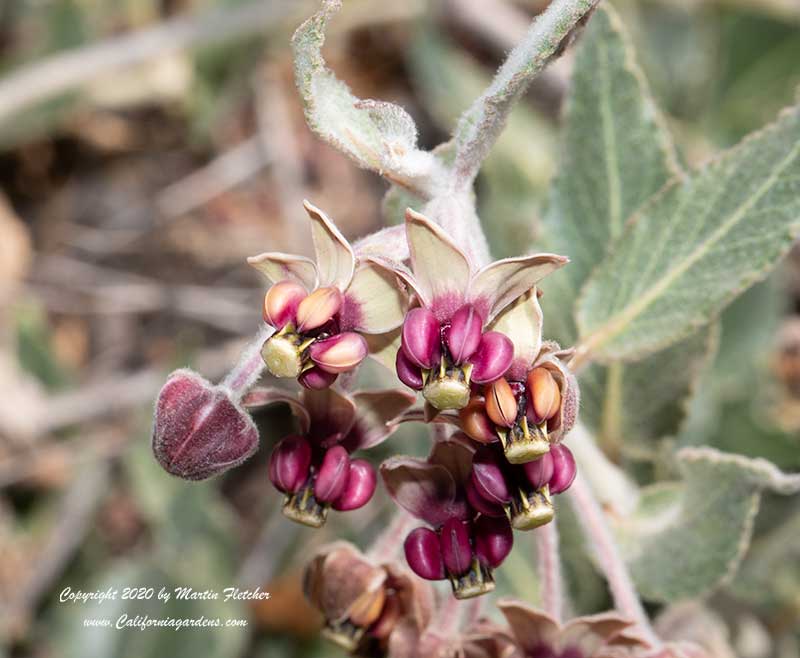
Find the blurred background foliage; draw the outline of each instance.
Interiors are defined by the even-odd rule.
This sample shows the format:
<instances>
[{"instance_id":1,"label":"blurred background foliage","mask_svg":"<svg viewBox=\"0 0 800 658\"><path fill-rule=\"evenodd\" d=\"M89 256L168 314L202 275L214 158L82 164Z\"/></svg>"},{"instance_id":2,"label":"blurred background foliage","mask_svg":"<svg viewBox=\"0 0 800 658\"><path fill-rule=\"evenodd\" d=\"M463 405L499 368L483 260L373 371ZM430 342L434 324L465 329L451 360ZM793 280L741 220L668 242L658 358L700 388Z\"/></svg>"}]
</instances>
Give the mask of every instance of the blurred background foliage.
<instances>
[{"instance_id":1,"label":"blurred background foliage","mask_svg":"<svg viewBox=\"0 0 800 658\"><path fill-rule=\"evenodd\" d=\"M260 320L261 281L244 264L245 257L268 248L304 254L310 247L300 201L305 196L327 209L350 238L380 227L383 184L311 136L293 87L288 41L292 30L315 7L312 1L244 0L14 0L0 4L0 615L1 656L181 656L292 658L336 655L317 635L319 620L301 596L300 572L305 559L322 543L341 536L364 548L385 523L392 508L382 492L361 512L333 516L322 531L299 528L284 520L264 470L270 445L292 428L288 412L273 409L258 416L264 447L250 463L218 480L197 485L168 479L149 455L149 407L168 369L189 363L213 379L221 375ZM765 123L796 97L800 78L800 4L795 0L622 0L616 4L635 40L639 59L688 164L702 161ZM418 0L398 4L350 0L333 25L325 54L358 96L398 101L415 117L426 148L445 139L456 117L479 92L542 3L535 0ZM646 446L630 441L615 457L644 483L674 475L669 457L675 446L703 444L746 455L767 457L786 471L800 471L800 250L777 274L739 299L722 316L717 351L696 385L697 393L680 432ZM519 254L536 244L545 191L557 164L560 105L569 81L570 55L549 68L516 111L478 180L479 208L496 256ZM800 657L800 508L797 499L765 495L753 542L739 576L706 601L725 620L731 643L742 658ZM125 606L128 614L245 617L247 630L161 632L85 630L81 620L96 613L114 617L122 609L56 603L62 587L89 590L129 584L220 589L232 585L268 588L273 600L251 606L205 602ZM581 536L564 505L559 528L575 610L594 611L610 605L606 588L580 549ZM500 592L536 600L535 549L530 537L517 537L518 546L498 574ZM376 462L393 453L424 455L428 441L424 427L405 427L369 457ZM360 375L364 382L389 384L392 379L375 365Z\"/></svg>"}]
</instances>

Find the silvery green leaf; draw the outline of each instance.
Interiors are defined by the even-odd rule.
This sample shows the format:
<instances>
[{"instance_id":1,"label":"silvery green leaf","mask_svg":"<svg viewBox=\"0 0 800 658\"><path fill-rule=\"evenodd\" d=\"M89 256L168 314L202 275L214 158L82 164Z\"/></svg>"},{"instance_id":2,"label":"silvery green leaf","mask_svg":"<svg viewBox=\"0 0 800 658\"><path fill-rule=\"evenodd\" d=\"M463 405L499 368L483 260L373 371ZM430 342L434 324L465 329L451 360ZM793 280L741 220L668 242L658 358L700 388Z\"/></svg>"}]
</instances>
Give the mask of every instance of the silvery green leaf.
<instances>
[{"instance_id":1,"label":"silvery green leaf","mask_svg":"<svg viewBox=\"0 0 800 658\"><path fill-rule=\"evenodd\" d=\"M615 525L622 548L639 592L648 600L671 601L700 595L733 578L749 545L762 491L788 495L800 492L800 474L785 474L769 461L721 452L711 448L685 448L677 453L678 466L684 479L680 482L655 484L642 490L636 512L632 516L617 519Z\"/></svg>"},{"instance_id":2,"label":"silvery green leaf","mask_svg":"<svg viewBox=\"0 0 800 658\"><path fill-rule=\"evenodd\" d=\"M432 188L433 179L440 173L440 163L432 154L418 149L416 127L412 118L400 107L390 103L360 99L353 95L347 85L328 68L321 53L328 21L341 7L341 0L323 0L320 10L299 27L292 40L296 83L304 102L306 118L309 126L318 136L352 158L361 166L376 171L391 181L413 190L427 194Z\"/></svg>"},{"instance_id":3,"label":"silvery green leaf","mask_svg":"<svg viewBox=\"0 0 800 658\"><path fill-rule=\"evenodd\" d=\"M570 264L559 275L548 280L541 303L546 317L546 332L563 345L571 345L577 339L572 313L581 286L606 255L610 244L622 233L625 221L672 177L680 173L671 140L660 118L619 18L609 7L598 8L589 24L577 49L570 92L566 100L566 120L559 174L552 184L547 211L543 218L544 247L569 256Z\"/></svg>"},{"instance_id":4,"label":"silvery green leaf","mask_svg":"<svg viewBox=\"0 0 800 658\"><path fill-rule=\"evenodd\" d=\"M787 252L800 232L800 106L784 110L776 121L685 178L675 180L634 215L612 251L588 281L579 299L577 316L583 352L601 361L638 359L673 344L713 319L729 302L767 274Z\"/></svg>"},{"instance_id":5,"label":"silvery green leaf","mask_svg":"<svg viewBox=\"0 0 800 658\"><path fill-rule=\"evenodd\" d=\"M605 256L611 243L623 232L625 220L672 177L680 173L672 143L652 99L620 20L610 7L600 7L592 18L578 47L571 89L567 99L564 150L558 176L553 183L543 228L545 248L569 255L571 263L544 283L541 303L544 310L546 335L568 346L577 337L572 311L581 286ZM636 448L637 452L654 450L653 440L676 433L685 415L686 400L707 360L712 342L711 332L702 332L635 365L617 363L608 368L593 364L580 373L582 404L581 416L603 447L614 452Z\"/></svg>"},{"instance_id":6,"label":"silvery green leaf","mask_svg":"<svg viewBox=\"0 0 800 658\"><path fill-rule=\"evenodd\" d=\"M465 187L469 187L489 151L504 127L511 109L537 73L550 61L561 53L597 4L598 0L564 0L552 3L534 20L521 43L513 49L487 89L461 116L453 136L453 141L456 151L454 166L459 183Z\"/></svg>"}]
</instances>

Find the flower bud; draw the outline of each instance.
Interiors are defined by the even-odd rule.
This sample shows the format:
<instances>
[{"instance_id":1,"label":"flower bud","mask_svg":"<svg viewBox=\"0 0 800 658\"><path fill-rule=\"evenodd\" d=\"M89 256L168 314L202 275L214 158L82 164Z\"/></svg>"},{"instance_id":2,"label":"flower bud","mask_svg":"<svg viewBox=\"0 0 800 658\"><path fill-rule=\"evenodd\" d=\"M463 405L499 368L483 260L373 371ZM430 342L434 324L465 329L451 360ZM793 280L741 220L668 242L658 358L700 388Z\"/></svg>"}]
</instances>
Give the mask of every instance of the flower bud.
<instances>
[{"instance_id":1,"label":"flower bud","mask_svg":"<svg viewBox=\"0 0 800 658\"><path fill-rule=\"evenodd\" d=\"M360 508L370 500L376 488L377 478L375 470L370 463L362 459L357 459L350 462L347 484L343 492L333 503L332 507L338 511L347 511Z\"/></svg>"},{"instance_id":2,"label":"flower bud","mask_svg":"<svg viewBox=\"0 0 800 658\"><path fill-rule=\"evenodd\" d=\"M285 493L295 493L301 489L308 476L311 459L311 447L309 443L303 436L294 435L285 438L274 447L269 461L269 477L274 486L279 490Z\"/></svg>"},{"instance_id":3,"label":"flower bud","mask_svg":"<svg viewBox=\"0 0 800 658\"><path fill-rule=\"evenodd\" d=\"M441 347L440 325L433 313L427 307L419 307L410 310L407 314L402 329L402 348L409 360L418 367L425 369L430 369L437 363L440 357Z\"/></svg>"},{"instance_id":4,"label":"flower bud","mask_svg":"<svg viewBox=\"0 0 800 658\"><path fill-rule=\"evenodd\" d=\"M278 330L282 329L288 322L294 322L299 304L307 295L305 288L295 281L285 280L272 285L264 296L263 317L266 322Z\"/></svg>"},{"instance_id":5,"label":"flower bud","mask_svg":"<svg viewBox=\"0 0 800 658\"><path fill-rule=\"evenodd\" d=\"M480 384L488 383L504 375L510 366L513 359L513 345L509 338L502 333L491 331L483 334L477 349L469 360L474 366L471 375L472 382Z\"/></svg>"},{"instance_id":6,"label":"flower bud","mask_svg":"<svg viewBox=\"0 0 800 658\"><path fill-rule=\"evenodd\" d=\"M469 505L473 510L482 514L494 517L499 516L505 516L505 511L503 507L484 497L479 491L473 478L468 478L464 486L467 501Z\"/></svg>"},{"instance_id":7,"label":"flower bud","mask_svg":"<svg viewBox=\"0 0 800 658\"><path fill-rule=\"evenodd\" d=\"M469 437L476 441L483 443L490 443L498 441L498 437L495 431L495 426L486 413L484 400L476 396L471 398L467 406L460 410L459 413L461 428Z\"/></svg>"},{"instance_id":8,"label":"flower bud","mask_svg":"<svg viewBox=\"0 0 800 658\"><path fill-rule=\"evenodd\" d=\"M526 478L534 489L539 489L549 483L554 473L554 465L552 452L548 452L540 457L532 461L527 462L522 465Z\"/></svg>"},{"instance_id":9,"label":"flower bud","mask_svg":"<svg viewBox=\"0 0 800 658\"><path fill-rule=\"evenodd\" d=\"M466 361L476 350L480 342L483 320L472 304L465 304L457 310L452 317L450 326L445 330L445 338L450 355L454 364L459 365Z\"/></svg>"},{"instance_id":10,"label":"flower bud","mask_svg":"<svg viewBox=\"0 0 800 658\"><path fill-rule=\"evenodd\" d=\"M334 383L338 376L336 373L329 373L317 366L313 366L299 375L298 382L305 388L313 390L320 390L328 388Z\"/></svg>"},{"instance_id":11,"label":"flower bud","mask_svg":"<svg viewBox=\"0 0 800 658\"><path fill-rule=\"evenodd\" d=\"M517 400L510 386L505 378L501 378L486 387L486 412L490 419L498 426L507 428L511 428L514 424L516 420L518 408Z\"/></svg>"},{"instance_id":12,"label":"flower bud","mask_svg":"<svg viewBox=\"0 0 800 658\"><path fill-rule=\"evenodd\" d=\"M429 580L441 580L445 578L445 570L438 536L432 529L420 527L409 533L404 543L404 551L408 565L419 577Z\"/></svg>"},{"instance_id":13,"label":"flower bud","mask_svg":"<svg viewBox=\"0 0 800 658\"><path fill-rule=\"evenodd\" d=\"M485 565L491 568L497 568L509 554L513 546L513 532L506 516L496 518L481 516L476 521L474 525L475 552L479 560Z\"/></svg>"},{"instance_id":14,"label":"flower bud","mask_svg":"<svg viewBox=\"0 0 800 658\"><path fill-rule=\"evenodd\" d=\"M555 416L561 406L561 396L558 384L550 371L543 367L537 367L530 371L527 378L527 394L528 398L527 413L528 419L537 424Z\"/></svg>"},{"instance_id":15,"label":"flower bud","mask_svg":"<svg viewBox=\"0 0 800 658\"><path fill-rule=\"evenodd\" d=\"M420 368L413 363L406 355L402 348L398 350L396 358L396 369L397 375L401 382L413 390L422 390L424 384Z\"/></svg>"},{"instance_id":16,"label":"flower bud","mask_svg":"<svg viewBox=\"0 0 800 658\"><path fill-rule=\"evenodd\" d=\"M188 370L179 370L172 373L160 392L156 403L152 442L153 453L160 465L171 474L188 480L201 480L221 473L241 463L258 449L258 432L250 416L231 399L226 389L212 386L208 381Z\"/></svg>"},{"instance_id":17,"label":"flower bud","mask_svg":"<svg viewBox=\"0 0 800 658\"><path fill-rule=\"evenodd\" d=\"M456 577L466 573L470 568L472 560L472 551L468 524L458 519L451 518L447 520L440 531L440 539L441 551L445 566L450 575Z\"/></svg>"},{"instance_id":18,"label":"flower bud","mask_svg":"<svg viewBox=\"0 0 800 658\"><path fill-rule=\"evenodd\" d=\"M315 498L320 502L329 503L340 497L347 486L350 466L348 452L341 446L337 445L326 451L321 465L317 474L313 489Z\"/></svg>"},{"instance_id":19,"label":"flower bud","mask_svg":"<svg viewBox=\"0 0 800 658\"><path fill-rule=\"evenodd\" d=\"M337 374L351 370L361 363L368 353L368 346L363 336L354 332L345 332L322 340L315 341L309 348L309 356L321 369L327 372Z\"/></svg>"},{"instance_id":20,"label":"flower bud","mask_svg":"<svg viewBox=\"0 0 800 658\"><path fill-rule=\"evenodd\" d=\"M307 296L299 303L296 314L297 320L297 330L302 333L321 327L334 317L339 311L343 304L343 296L339 289L334 286L319 288Z\"/></svg>"},{"instance_id":21,"label":"flower bud","mask_svg":"<svg viewBox=\"0 0 800 658\"><path fill-rule=\"evenodd\" d=\"M487 500L497 505L507 504L511 498L504 471L501 464L501 458L492 448L485 446L478 449L473 455L471 479L475 485L479 494Z\"/></svg>"},{"instance_id":22,"label":"flower bud","mask_svg":"<svg viewBox=\"0 0 800 658\"><path fill-rule=\"evenodd\" d=\"M576 474L576 465L574 457L569 449L562 444L551 446L550 452L553 462L553 474L549 482L549 486L551 494L557 494L567 490L571 485L575 478Z\"/></svg>"}]
</instances>

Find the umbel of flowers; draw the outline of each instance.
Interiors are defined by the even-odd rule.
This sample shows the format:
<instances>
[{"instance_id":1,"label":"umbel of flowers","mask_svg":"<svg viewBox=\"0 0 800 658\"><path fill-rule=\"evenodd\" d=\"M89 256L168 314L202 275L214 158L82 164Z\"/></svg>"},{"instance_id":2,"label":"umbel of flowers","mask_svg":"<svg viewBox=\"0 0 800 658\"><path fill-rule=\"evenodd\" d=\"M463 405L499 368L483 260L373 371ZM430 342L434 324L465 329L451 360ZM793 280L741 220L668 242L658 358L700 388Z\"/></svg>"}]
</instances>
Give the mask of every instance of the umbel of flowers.
<instances>
[{"instance_id":1,"label":"umbel of flowers","mask_svg":"<svg viewBox=\"0 0 800 658\"><path fill-rule=\"evenodd\" d=\"M279 441L272 450L269 463L269 479L275 487L285 495L282 513L289 519L311 527L322 527L330 509L342 512L360 508L370 500L376 488L376 472L367 460L350 458L354 452L371 448L388 438L396 428L392 421L414 403L414 397L402 391L388 390L345 394L330 388L321 390L303 390L296 398L280 390L260 388L249 393L242 402L251 409L277 403L286 403L298 421L299 433L288 436Z\"/></svg>"},{"instance_id":2,"label":"umbel of flowers","mask_svg":"<svg viewBox=\"0 0 800 658\"><path fill-rule=\"evenodd\" d=\"M264 344L261 354L271 375L282 378L296 378L305 388L320 389L330 386L340 374L355 369L370 351L364 335L387 333L401 325L405 312L405 296L389 276L374 263L357 259L351 246L324 212L307 202L303 203L310 217L316 262L304 257L274 252L267 252L248 259L249 263L266 277L271 284L265 295L263 309L264 321L277 331Z\"/></svg>"},{"instance_id":3,"label":"umbel of flowers","mask_svg":"<svg viewBox=\"0 0 800 658\"><path fill-rule=\"evenodd\" d=\"M550 254L543 254L500 260L478 269L440 227L418 213L408 210L406 214L406 231L410 254L411 271L396 263L392 266L414 297L415 305L406 315L402 325L401 346L395 359L398 378L411 388L422 392L426 402L437 410L460 409L468 405L472 386L490 384L503 376L514 361L514 345L508 335L494 326L494 320L509 304L532 289L544 276L567 263L566 258Z\"/></svg>"}]
</instances>

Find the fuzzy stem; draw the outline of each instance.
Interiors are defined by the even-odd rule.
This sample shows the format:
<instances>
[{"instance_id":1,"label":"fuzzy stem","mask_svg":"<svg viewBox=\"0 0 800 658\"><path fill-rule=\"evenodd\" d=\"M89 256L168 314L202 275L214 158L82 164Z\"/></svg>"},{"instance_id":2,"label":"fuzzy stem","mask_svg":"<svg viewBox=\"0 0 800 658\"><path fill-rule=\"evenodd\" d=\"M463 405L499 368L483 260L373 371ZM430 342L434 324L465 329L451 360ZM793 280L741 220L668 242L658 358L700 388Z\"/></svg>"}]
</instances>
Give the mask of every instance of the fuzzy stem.
<instances>
[{"instance_id":1,"label":"fuzzy stem","mask_svg":"<svg viewBox=\"0 0 800 658\"><path fill-rule=\"evenodd\" d=\"M471 630L471 627L480 619L483 614L488 598L487 596L479 596L465 602L465 623L467 631Z\"/></svg>"},{"instance_id":2,"label":"fuzzy stem","mask_svg":"<svg viewBox=\"0 0 800 658\"><path fill-rule=\"evenodd\" d=\"M631 577L610 529L603 511L582 475L579 471L568 492L575 512L590 546L594 549L598 563L606 577L617 609L633 621L644 638L656 648L660 648L662 644L653 629L636 591Z\"/></svg>"},{"instance_id":3,"label":"fuzzy stem","mask_svg":"<svg viewBox=\"0 0 800 658\"><path fill-rule=\"evenodd\" d=\"M392 518L389 524L384 530L374 541L372 545L367 552L367 556L374 561L385 561L392 560L400 551L403 544L404 537L417 523L416 519L403 510L398 510Z\"/></svg>"},{"instance_id":4,"label":"fuzzy stem","mask_svg":"<svg viewBox=\"0 0 800 658\"><path fill-rule=\"evenodd\" d=\"M230 390L233 398L237 400L241 399L257 380L265 369L265 364L261 355L262 344L276 331L269 325L263 324L254 338L243 350L238 362L222 381L220 385Z\"/></svg>"},{"instance_id":5,"label":"fuzzy stem","mask_svg":"<svg viewBox=\"0 0 800 658\"><path fill-rule=\"evenodd\" d=\"M542 606L547 613L560 622L562 618L564 604L563 587L563 582L559 552L559 535L555 520L535 530L534 535L537 543L538 573L540 585L540 596Z\"/></svg>"}]
</instances>

